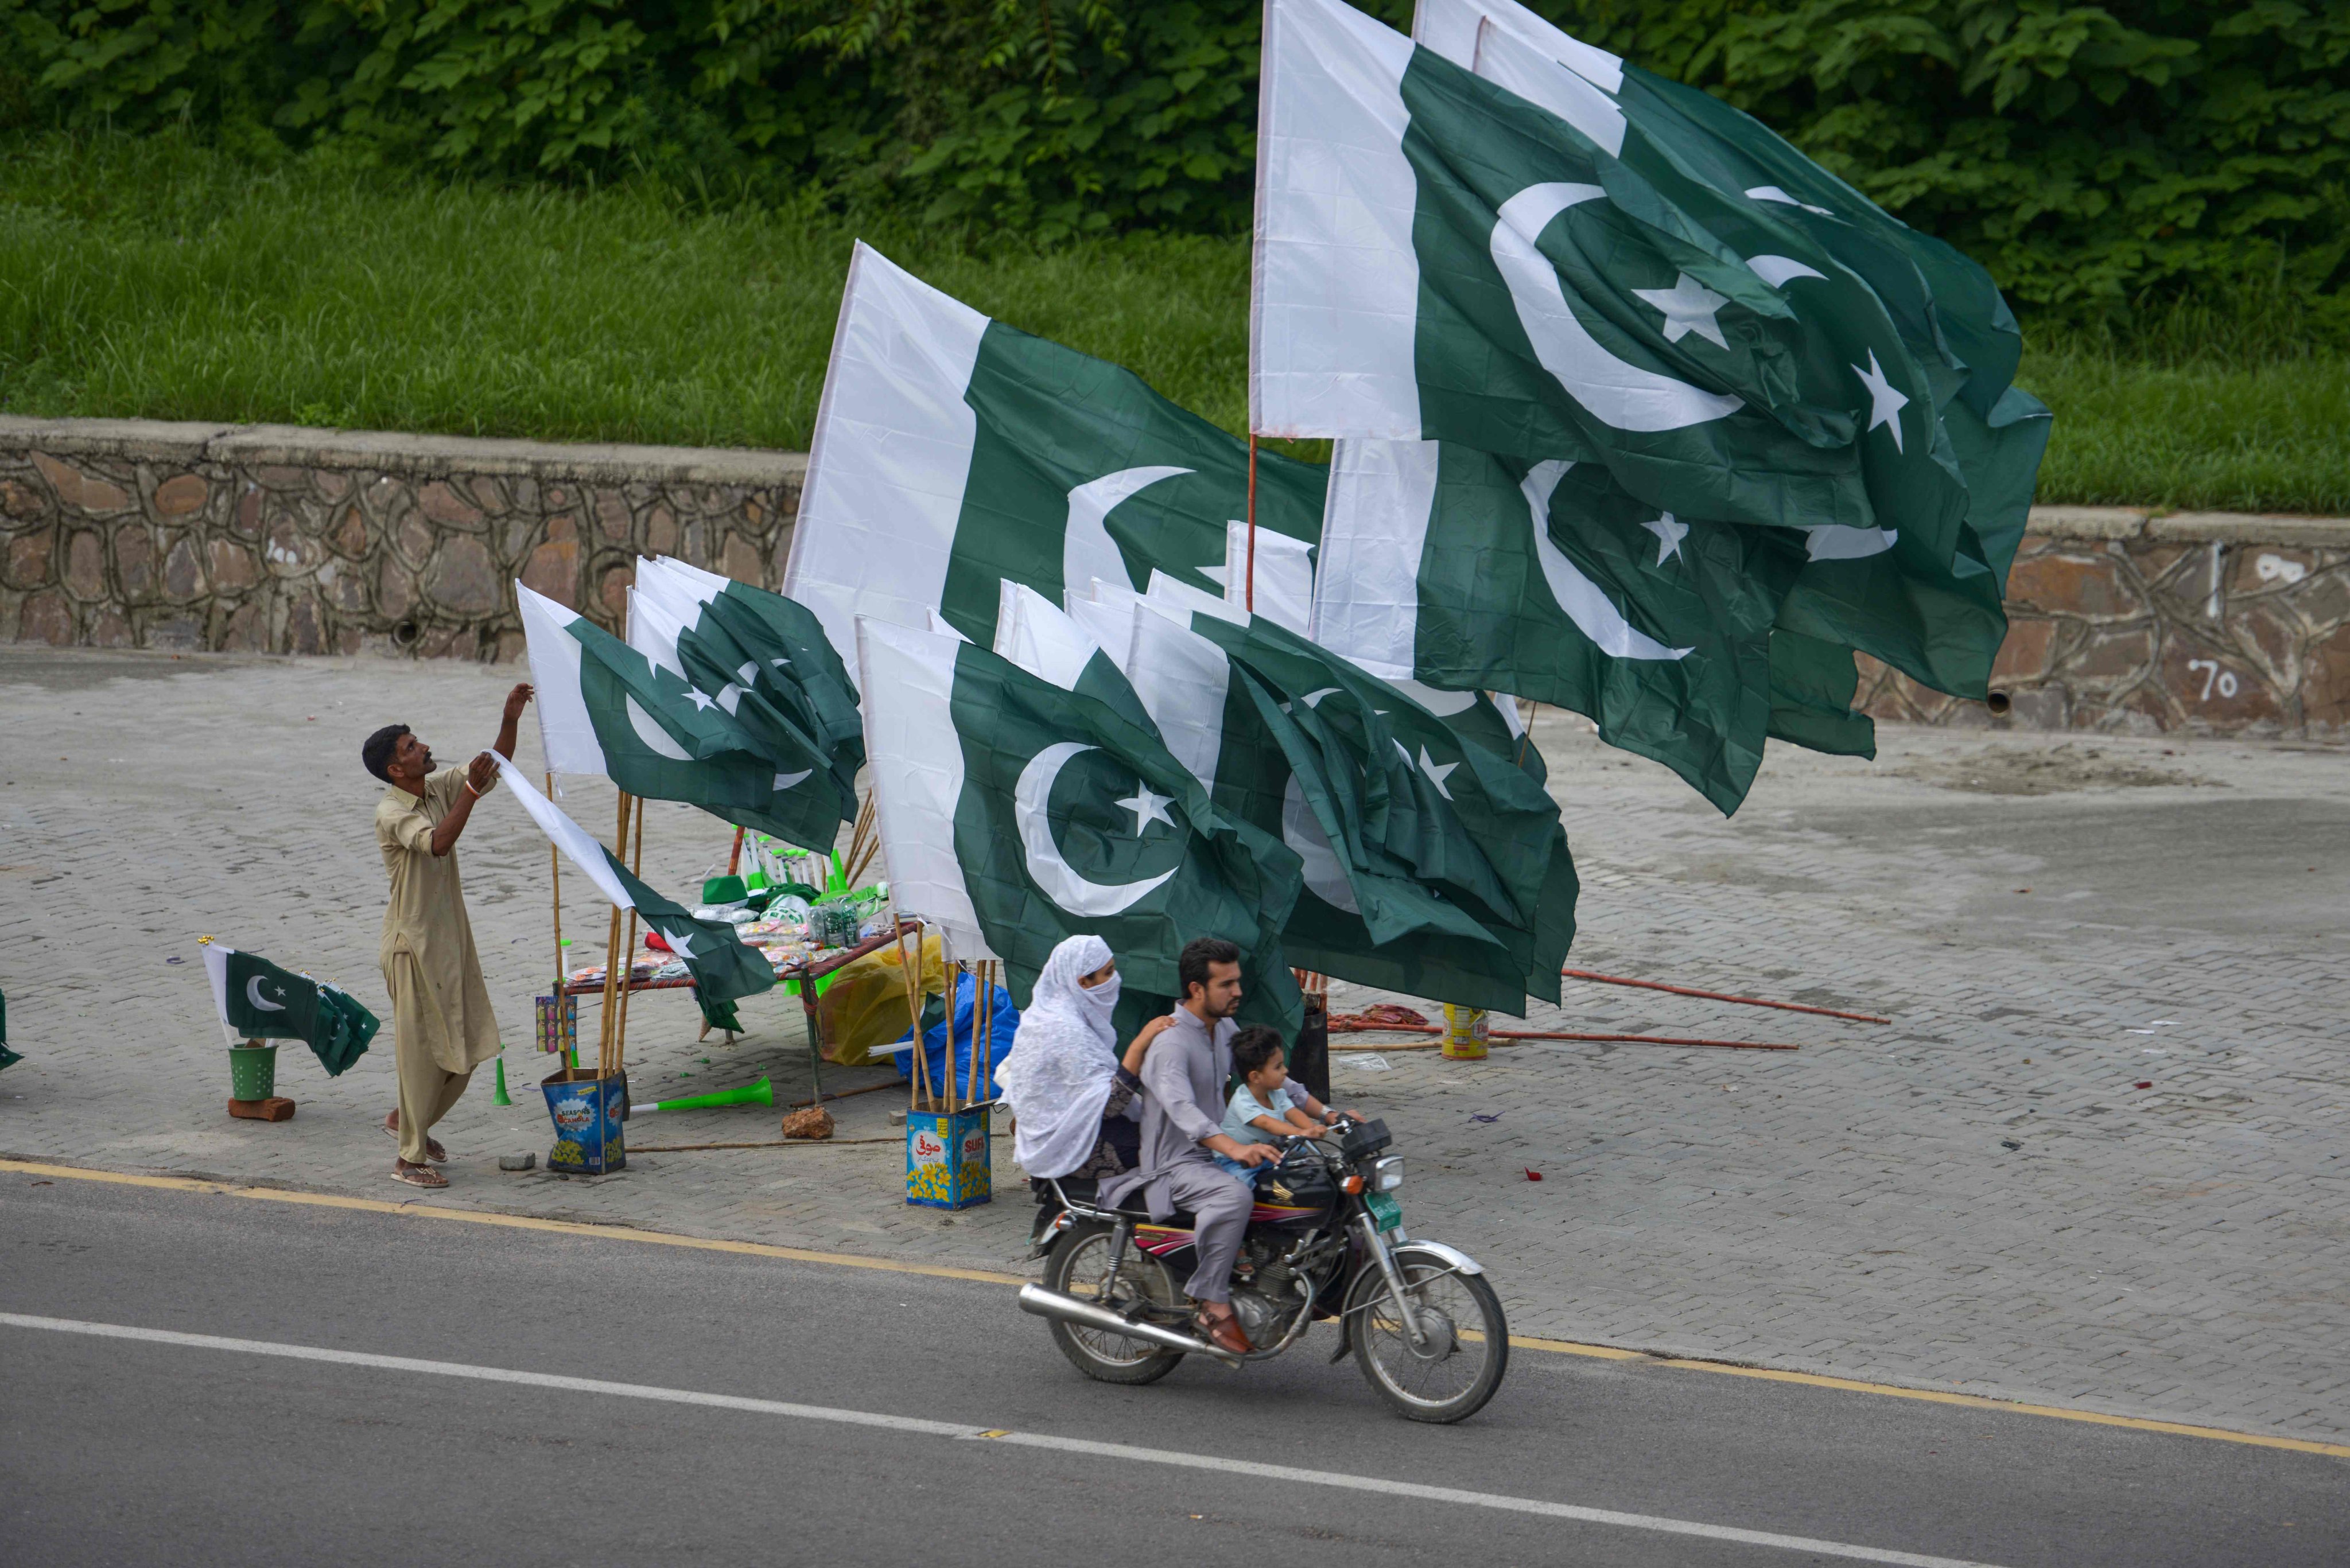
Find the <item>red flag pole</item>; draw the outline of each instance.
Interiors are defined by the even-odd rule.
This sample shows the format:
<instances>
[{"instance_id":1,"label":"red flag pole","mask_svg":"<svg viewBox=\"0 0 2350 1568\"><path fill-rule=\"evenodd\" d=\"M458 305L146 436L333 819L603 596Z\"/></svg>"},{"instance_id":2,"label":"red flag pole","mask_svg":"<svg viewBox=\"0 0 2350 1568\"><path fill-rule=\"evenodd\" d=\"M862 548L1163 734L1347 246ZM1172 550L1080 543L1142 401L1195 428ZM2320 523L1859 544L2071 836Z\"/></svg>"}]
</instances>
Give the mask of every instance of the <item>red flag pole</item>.
<instances>
[{"instance_id":1,"label":"red flag pole","mask_svg":"<svg viewBox=\"0 0 2350 1568\"><path fill-rule=\"evenodd\" d=\"M1255 513L1257 462L1257 439L1253 431L1250 437L1246 513L1247 525L1247 556L1244 591L1244 607L1250 614L1253 613L1253 571L1256 550L1256 532Z\"/></svg>"}]
</instances>

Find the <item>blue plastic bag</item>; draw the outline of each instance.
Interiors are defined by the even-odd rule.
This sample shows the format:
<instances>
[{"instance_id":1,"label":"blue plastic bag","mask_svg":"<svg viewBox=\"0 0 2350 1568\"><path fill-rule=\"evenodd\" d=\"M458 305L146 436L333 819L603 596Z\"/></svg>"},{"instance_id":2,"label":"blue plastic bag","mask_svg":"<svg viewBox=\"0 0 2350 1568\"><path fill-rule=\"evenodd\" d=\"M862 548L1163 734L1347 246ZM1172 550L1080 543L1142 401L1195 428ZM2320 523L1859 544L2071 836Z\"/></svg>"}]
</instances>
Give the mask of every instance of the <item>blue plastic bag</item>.
<instances>
[{"instance_id":1,"label":"blue plastic bag","mask_svg":"<svg viewBox=\"0 0 2350 1568\"><path fill-rule=\"evenodd\" d=\"M923 1033L931 1090L941 1098L960 1098L971 1072L974 1040L973 1013L979 999L975 978L966 972L957 977L953 1022L955 1065L951 1083L947 1076L946 1057L947 1025L941 998L926 998L924 1020L938 1018ZM1011 1003L1008 989L1000 984L991 987L993 1018L985 1084L971 1097L992 1101L998 1093L993 1072L1012 1050L1021 1014ZM914 1071L911 1049L900 1050L895 1059L901 1076L911 1078ZM912 1039L911 1031L899 1042L906 1046ZM987 1019L983 1012L979 1020L984 1028Z\"/></svg>"}]
</instances>

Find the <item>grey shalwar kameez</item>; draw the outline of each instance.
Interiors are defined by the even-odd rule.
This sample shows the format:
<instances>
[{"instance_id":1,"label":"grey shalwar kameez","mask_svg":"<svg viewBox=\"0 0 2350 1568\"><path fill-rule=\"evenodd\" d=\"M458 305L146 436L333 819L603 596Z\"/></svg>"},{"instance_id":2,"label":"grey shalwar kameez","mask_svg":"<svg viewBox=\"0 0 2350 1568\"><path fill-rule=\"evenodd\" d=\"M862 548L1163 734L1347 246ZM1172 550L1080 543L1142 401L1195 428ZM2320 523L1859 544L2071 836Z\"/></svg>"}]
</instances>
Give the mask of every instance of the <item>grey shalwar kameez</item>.
<instances>
[{"instance_id":1,"label":"grey shalwar kameez","mask_svg":"<svg viewBox=\"0 0 2350 1568\"><path fill-rule=\"evenodd\" d=\"M1198 1267L1183 1289L1195 1301L1227 1302L1231 1277L1253 1203L1252 1188L1214 1165L1212 1154L1199 1141L1220 1131L1232 1062L1230 1043L1238 1027L1227 1018L1209 1026L1184 1006L1172 1012L1173 1023L1151 1043L1140 1073L1144 1092L1139 1168L1102 1184L1102 1199L1115 1204L1141 1190L1152 1218L1163 1220L1180 1208L1194 1214Z\"/></svg>"}]
</instances>

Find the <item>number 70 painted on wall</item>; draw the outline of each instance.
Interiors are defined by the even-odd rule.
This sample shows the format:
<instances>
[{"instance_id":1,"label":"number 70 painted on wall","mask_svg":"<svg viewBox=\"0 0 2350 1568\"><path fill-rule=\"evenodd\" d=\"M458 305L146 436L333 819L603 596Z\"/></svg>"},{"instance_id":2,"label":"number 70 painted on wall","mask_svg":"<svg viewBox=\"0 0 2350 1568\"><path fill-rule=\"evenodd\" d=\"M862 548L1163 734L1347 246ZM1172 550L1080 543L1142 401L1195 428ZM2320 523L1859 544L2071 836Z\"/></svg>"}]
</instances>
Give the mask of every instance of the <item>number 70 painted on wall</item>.
<instances>
[{"instance_id":1,"label":"number 70 painted on wall","mask_svg":"<svg viewBox=\"0 0 2350 1568\"><path fill-rule=\"evenodd\" d=\"M2212 659L2189 659L2186 667L2190 675L2199 670L2205 672L2203 686L2199 700L2209 701L2214 693L2215 686L2219 696L2224 699L2233 698L2239 691L2239 680L2235 674L2223 669L2219 661Z\"/></svg>"}]
</instances>

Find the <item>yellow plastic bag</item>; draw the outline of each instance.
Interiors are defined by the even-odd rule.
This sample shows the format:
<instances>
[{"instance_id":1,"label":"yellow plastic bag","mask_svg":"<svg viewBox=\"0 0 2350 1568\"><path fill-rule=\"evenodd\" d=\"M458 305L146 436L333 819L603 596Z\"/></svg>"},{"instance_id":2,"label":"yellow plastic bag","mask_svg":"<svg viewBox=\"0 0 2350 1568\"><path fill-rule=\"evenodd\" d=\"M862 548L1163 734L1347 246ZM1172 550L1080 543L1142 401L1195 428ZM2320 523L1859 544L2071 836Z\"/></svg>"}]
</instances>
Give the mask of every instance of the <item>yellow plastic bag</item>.
<instances>
[{"instance_id":1,"label":"yellow plastic bag","mask_svg":"<svg viewBox=\"0 0 2350 1568\"><path fill-rule=\"evenodd\" d=\"M872 1048L901 1040L911 1027L904 976L904 944L893 944L860 958L837 971L816 1003L826 1060L843 1065L866 1064ZM919 979L922 995L945 994L946 980L941 937L932 932L922 940Z\"/></svg>"}]
</instances>

